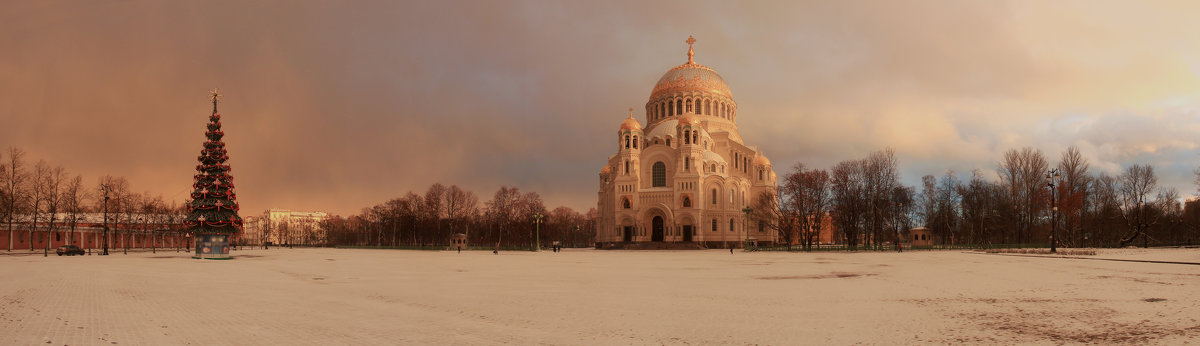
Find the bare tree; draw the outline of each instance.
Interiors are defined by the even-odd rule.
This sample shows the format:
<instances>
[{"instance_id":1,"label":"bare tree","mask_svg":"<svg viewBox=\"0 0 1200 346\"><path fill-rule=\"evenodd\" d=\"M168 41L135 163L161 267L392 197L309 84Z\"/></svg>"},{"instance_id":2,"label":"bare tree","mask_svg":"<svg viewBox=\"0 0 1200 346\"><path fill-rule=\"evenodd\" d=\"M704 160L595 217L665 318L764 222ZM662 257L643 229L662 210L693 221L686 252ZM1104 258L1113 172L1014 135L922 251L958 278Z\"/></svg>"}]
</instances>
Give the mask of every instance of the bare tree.
<instances>
[{"instance_id":1,"label":"bare tree","mask_svg":"<svg viewBox=\"0 0 1200 346\"><path fill-rule=\"evenodd\" d=\"M469 225L468 219L478 212L478 199L474 193L462 189L456 185L452 185L447 190L443 197L446 217L449 225L449 233L453 234L464 226ZM463 230L463 233L469 237L469 230Z\"/></svg>"},{"instance_id":2,"label":"bare tree","mask_svg":"<svg viewBox=\"0 0 1200 346\"><path fill-rule=\"evenodd\" d=\"M66 177L65 169L61 166L57 166L48 171L45 180L45 200L47 208L47 226L46 230L47 240L44 250L44 256L48 256L48 252L51 242L57 234L57 223L62 199L60 194Z\"/></svg>"},{"instance_id":3,"label":"bare tree","mask_svg":"<svg viewBox=\"0 0 1200 346\"><path fill-rule=\"evenodd\" d=\"M79 221L79 216L83 209L83 200L86 199L87 192L83 187L83 179L81 175L77 175L69 181L63 190L61 198L67 213L65 221L70 225L70 231L67 238L67 244L76 244L75 234L76 228Z\"/></svg>"},{"instance_id":4,"label":"bare tree","mask_svg":"<svg viewBox=\"0 0 1200 346\"><path fill-rule=\"evenodd\" d=\"M865 223L864 216L870 206L867 196L867 189L862 160L850 160L840 162L830 170L832 198L832 211L836 225L836 229L840 232L839 236L850 249L857 249L863 238L863 233Z\"/></svg>"},{"instance_id":5,"label":"bare tree","mask_svg":"<svg viewBox=\"0 0 1200 346\"><path fill-rule=\"evenodd\" d=\"M1082 228L1084 212L1086 207L1088 188L1090 184L1091 178L1088 174L1089 164L1079 151L1077 147L1071 146L1062 154L1058 168L1062 175L1062 182L1057 186L1058 199L1057 203L1063 232L1063 236L1059 237L1059 241L1069 246L1078 246L1082 241Z\"/></svg>"},{"instance_id":6,"label":"bare tree","mask_svg":"<svg viewBox=\"0 0 1200 346\"><path fill-rule=\"evenodd\" d=\"M427 238L432 244L437 245L444 241L448 246L449 239L449 235L443 233L443 229L442 225L445 218L445 196L448 189L440 183L435 183L428 188L424 196L424 204L423 208L424 216L430 232Z\"/></svg>"},{"instance_id":7,"label":"bare tree","mask_svg":"<svg viewBox=\"0 0 1200 346\"><path fill-rule=\"evenodd\" d=\"M31 178L30 195L32 201L31 218L31 224L28 232L31 240L30 245L30 250L33 250L33 236L36 231L40 214L42 203L46 198L47 194L47 180L51 170L48 164L43 160L39 160L35 165ZM41 238L48 242L47 238Z\"/></svg>"},{"instance_id":8,"label":"bare tree","mask_svg":"<svg viewBox=\"0 0 1200 346\"><path fill-rule=\"evenodd\" d=\"M753 213L751 217L765 228L777 234L777 240L787 245L790 252L792 244L797 236L793 228L796 213L786 207L780 208L781 200L785 197L780 197L775 191L767 190L754 197L752 204Z\"/></svg>"},{"instance_id":9,"label":"bare tree","mask_svg":"<svg viewBox=\"0 0 1200 346\"><path fill-rule=\"evenodd\" d=\"M1049 199L1042 197L1046 195L1044 188L1044 176L1048 169L1048 164L1042 152L1028 147L1019 150L1011 149L1005 153L999 168L1002 182L1007 189L1015 208L1014 223L1017 244L1032 240L1033 225L1042 211L1047 209Z\"/></svg>"},{"instance_id":10,"label":"bare tree","mask_svg":"<svg viewBox=\"0 0 1200 346\"><path fill-rule=\"evenodd\" d=\"M1143 237L1143 246L1148 246L1149 241L1146 231L1158 221L1157 216L1152 211L1153 206L1150 197L1151 192L1157 189L1157 178L1151 165L1135 165L1127 168L1125 172L1119 177L1119 192L1122 210L1128 233L1121 240L1119 245L1123 247L1135 240L1139 236Z\"/></svg>"},{"instance_id":11,"label":"bare tree","mask_svg":"<svg viewBox=\"0 0 1200 346\"><path fill-rule=\"evenodd\" d=\"M8 250L11 251L14 246L14 233L13 224L17 214L20 210L26 197L25 184L28 174L25 172L24 161L25 152L21 149L12 146L9 150L6 171L4 175L7 184L6 193L8 206L6 216L8 226L9 238Z\"/></svg>"}]
</instances>

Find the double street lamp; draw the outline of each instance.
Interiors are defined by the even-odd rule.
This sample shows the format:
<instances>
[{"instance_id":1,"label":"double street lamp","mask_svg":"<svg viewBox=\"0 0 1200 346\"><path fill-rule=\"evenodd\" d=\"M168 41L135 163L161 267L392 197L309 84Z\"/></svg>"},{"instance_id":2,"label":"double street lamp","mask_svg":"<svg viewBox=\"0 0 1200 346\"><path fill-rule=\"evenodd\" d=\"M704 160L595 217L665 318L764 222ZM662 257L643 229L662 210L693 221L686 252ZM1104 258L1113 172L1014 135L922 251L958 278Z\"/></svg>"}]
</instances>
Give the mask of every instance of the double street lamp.
<instances>
[{"instance_id":1,"label":"double street lamp","mask_svg":"<svg viewBox=\"0 0 1200 346\"><path fill-rule=\"evenodd\" d=\"M741 211L745 214L744 223L744 231L746 235L745 240L744 246L744 250L748 251L748 247L750 244L750 236L749 238L750 230L749 224L750 220L750 215L753 211L753 208L746 206Z\"/></svg>"},{"instance_id":2,"label":"double street lamp","mask_svg":"<svg viewBox=\"0 0 1200 346\"><path fill-rule=\"evenodd\" d=\"M535 221L535 243L532 251L540 251L540 223L544 216L540 213L534 213L533 217Z\"/></svg>"},{"instance_id":3,"label":"double street lamp","mask_svg":"<svg viewBox=\"0 0 1200 346\"><path fill-rule=\"evenodd\" d=\"M1061 178L1058 169L1052 169L1048 171L1046 178L1047 186L1050 191L1052 215L1051 222L1052 228L1050 237L1051 253L1056 253L1056 238L1057 214L1056 185L1060 184Z\"/></svg>"}]
</instances>

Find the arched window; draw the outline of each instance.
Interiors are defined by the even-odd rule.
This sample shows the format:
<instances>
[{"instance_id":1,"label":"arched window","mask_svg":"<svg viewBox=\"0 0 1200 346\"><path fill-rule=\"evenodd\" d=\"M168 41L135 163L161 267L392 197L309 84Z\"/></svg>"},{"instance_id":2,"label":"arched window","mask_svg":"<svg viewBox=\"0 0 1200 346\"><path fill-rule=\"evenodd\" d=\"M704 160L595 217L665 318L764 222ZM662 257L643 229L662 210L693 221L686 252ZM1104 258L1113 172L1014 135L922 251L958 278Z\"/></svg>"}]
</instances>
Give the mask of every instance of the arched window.
<instances>
[{"instance_id":1,"label":"arched window","mask_svg":"<svg viewBox=\"0 0 1200 346\"><path fill-rule=\"evenodd\" d=\"M731 218L729 221L729 230L730 232L734 232L735 230L735 220Z\"/></svg>"},{"instance_id":2,"label":"arched window","mask_svg":"<svg viewBox=\"0 0 1200 346\"><path fill-rule=\"evenodd\" d=\"M695 131L693 131L692 134L692 142L693 144L697 143L697 137L698 133Z\"/></svg>"},{"instance_id":3,"label":"arched window","mask_svg":"<svg viewBox=\"0 0 1200 346\"><path fill-rule=\"evenodd\" d=\"M671 146L671 138L666 138L665 140L665 144L669 147Z\"/></svg>"},{"instance_id":4,"label":"arched window","mask_svg":"<svg viewBox=\"0 0 1200 346\"><path fill-rule=\"evenodd\" d=\"M735 168L736 168L738 164L738 153L736 152L733 153Z\"/></svg>"},{"instance_id":5,"label":"arched window","mask_svg":"<svg viewBox=\"0 0 1200 346\"><path fill-rule=\"evenodd\" d=\"M633 136L633 148L638 148L638 138L635 134L635 136Z\"/></svg>"},{"instance_id":6,"label":"arched window","mask_svg":"<svg viewBox=\"0 0 1200 346\"><path fill-rule=\"evenodd\" d=\"M666 172L665 163L661 162L655 162L652 166L652 187L666 187Z\"/></svg>"},{"instance_id":7,"label":"arched window","mask_svg":"<svg viewBox=\"0 0 1200 346\"><path fill-rule=\"evenodd\" d=\"M693 112L693 101L690 99L689 99L685 101L685 113L692 112Z\"/></svg>"},{"instance_id":8,"label":"arched window","mask_svg":"<svg viewBox=\"0 0 1200 346\"><path fill-rule=\"evenodd\" d=\"M679 99L681 100L676 100L676 109L675 114L677 115L682 114L683 104L683 100Z\"/></svg>"},{"instance_id":9,"label":"arched window","mask_svg":"<svg viewBox=\"0 0 1200 346\"><path fill-rule=\"evenodd\" d=\"M686 171L690 170L690 157L685 157L685 160L684 171Z\"/></svg>"},{"instance_id":10,"label":"arched window","mask_svg":"<svg viewBox=\"0 0 1200 346\"><path fill-rule=\"evenodd\" d=\"M714 218L713 220L712 218L711 227L713 232L716 232L718 229L718 220Z\"/></svg>"},{"instance_id":11,"label":"arched window","mask_svg":"<svg viewBox=\"0 0 1200 346\"><path fill-rule=\"evenodd\" d=\"M626 160L625 163L625 168L624 170L626 175L628 175L630 170L630 164L628 160Z\"/></svg>"},{"instance_id":12,"label":"arched window","mask_svg":"<svg viewBox=\"0 0 1200 346\"><path fill-rule=\"evenodd\" d=\"M711 108L711 101L707 100L705 100L704 103L704 111L705 115L712 115Z\"/></svg>"},{"instance_id":13,"label":"arched window","mask_svg":"<svg viewBox=\"0 0 1200 346\"><path fill-rule=\"evenodd\" d=\"M686 130L684 130L683 135L685 142L684 144L688 144L690 143L689 138L690 140L690 134L689 136L690 131Z\"/></svg>"},{"instance_id":14,"label":"arched window","mask_svg":"<svg viewBox=\"0 0 1200 346\"><path fill-rule=\"evenodd\" d=\"M711 165L710 172L714 172L715 173L717 171L717 167L715 163ZM714 197L715 199L715 195L714 193Z\"/></svg>"},{"instance_id":15,"label":"arched window","mask_svg":"<svg viewBox=\"0 0 1200 346\"><path fill-rule=\"evenodd\" d=\"M715 205L716 203L717 205L717 191L715 188L711 190L711 203Z\"/></svg>"},{"instance_id":16,"label":"arched window","mask_svg":"<svg viewBox=\"0 0 1200 346\"><path fill-rule=\"evenodd\" d=\"M764 170L762 169L760 169L759 174L759 179L760 181L764 179Z\"/></svg>"},{"instance_id":17,"label":"arched window","mask_svg":"<svg viewBox=\"0 0 1200 346\"><path fill-rule=\"evenodd\" d=\"M624 197L622 198L623 208L626 209L630 209L631 207L631 203L629 199L630 198Z\"/></svg>"},{"instance_id":18,"label":"arched window","mask_svg":"<svg viewBox=\"0 0 1200 346\"><path fill-rule=\"evenodd\" d=\"M631 144L630 137L631 136L628 135L624 136L625 140L625 148L630 148Z\"/></svg>"},{"instance_id":19,"label":"arched window","mask_svg":"<svg viewBox=\"0 0 1200 346\"><path fill-rule=\"evenodd\" d=\"M691 201L689 196L684 196L683 199L682 204L684 208L689 208L692 206Z\"/></svg>"}]
</instances>

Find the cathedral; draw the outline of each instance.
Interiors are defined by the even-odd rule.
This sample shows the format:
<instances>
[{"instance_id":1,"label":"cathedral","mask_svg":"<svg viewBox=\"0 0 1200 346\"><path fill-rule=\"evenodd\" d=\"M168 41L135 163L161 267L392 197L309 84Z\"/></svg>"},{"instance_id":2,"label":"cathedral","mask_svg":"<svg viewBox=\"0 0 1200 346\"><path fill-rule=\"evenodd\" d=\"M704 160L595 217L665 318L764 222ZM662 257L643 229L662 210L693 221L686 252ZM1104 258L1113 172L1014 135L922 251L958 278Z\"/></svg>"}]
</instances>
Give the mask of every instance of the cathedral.
<instances>
[{"instance_id":1,"label":"cathedral","mask_svg":"<svg viewBox=\"0 0 1200 346\"><path fill-rule=\"evenodd\" d=\"M758 148L746 144L737 129L738 107L727 84L712 68L696 63L692 46L697 40L688 37L687 63L669 69L656 83L645 106L645 125L635 118L632 109L619 127L616 138L618 150L600 171L600 189L598 193L596 243L597 248L672 248L668 246L647 247L653 243L679 243L683 246L718 248L743 246L747 240L762 245L774 243L777 237L772 230L746 217L757 195L775 190L776 176L771 163Z\"/></svg>"}]
</instances>

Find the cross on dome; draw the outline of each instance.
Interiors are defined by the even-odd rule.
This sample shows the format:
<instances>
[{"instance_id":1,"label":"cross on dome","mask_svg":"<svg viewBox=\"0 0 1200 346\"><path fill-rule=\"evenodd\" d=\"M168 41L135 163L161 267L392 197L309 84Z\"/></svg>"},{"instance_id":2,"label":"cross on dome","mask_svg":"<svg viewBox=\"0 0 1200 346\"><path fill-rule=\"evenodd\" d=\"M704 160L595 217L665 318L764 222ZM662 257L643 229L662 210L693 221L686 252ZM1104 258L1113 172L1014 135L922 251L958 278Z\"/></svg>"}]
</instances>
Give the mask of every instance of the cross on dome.
<instances>
[{"instance_id":1,"label":"cross on dome","mask_svg":"<svg viewBox=\"0 0 1200 346\"><path fill-rule=\"evenodd\" d=\"M688 43L689 47L688 54L688 64L695 64L694 59L694 50L692 46L696 41L692 35L689 35L689 38L684 42Z\"/></svg>"}]
</instances>

